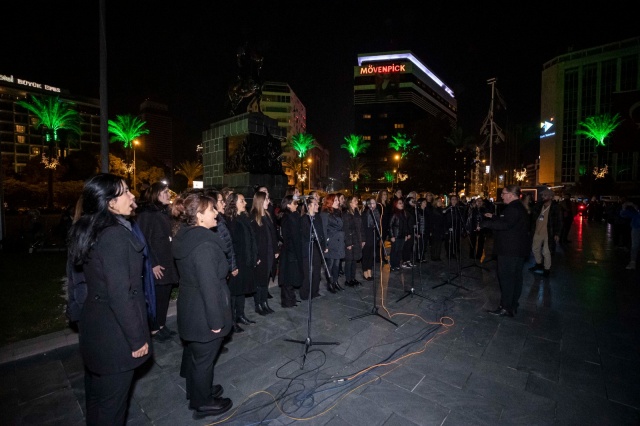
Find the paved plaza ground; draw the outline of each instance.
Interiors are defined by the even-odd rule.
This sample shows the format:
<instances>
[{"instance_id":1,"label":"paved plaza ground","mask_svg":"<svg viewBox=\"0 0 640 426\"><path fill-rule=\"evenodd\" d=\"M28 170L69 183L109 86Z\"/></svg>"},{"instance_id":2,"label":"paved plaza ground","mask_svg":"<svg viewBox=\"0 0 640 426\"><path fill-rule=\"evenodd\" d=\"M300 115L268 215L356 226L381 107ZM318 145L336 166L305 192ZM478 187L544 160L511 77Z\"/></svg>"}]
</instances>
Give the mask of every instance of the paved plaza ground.
<instances>
[{"instance_id":1,"label":"paved plaza ground","mask_svg":"<svg viewBox=\"0 0 640 426\"><path fill-rule=\"evenodd\" d=\"M247 315L258 322L227 342L228 352L220 355L215 368L215 383L223 384L225 396L233 399L234 408L223 416L194 421L185 396L184 380L178 375L182 349L179 337L154 345L154 358L136 377L128 414L129 425L264 424L361 425L640 425L640 271L625 270L629 254L612 245L610 225L584 221L577 215L570 236L572 243L557 250L550 277L533 274L524 267L525 285L516 317L495 317L485 312L498 306L499 290L495 275L495 260L475 265L463 248L462 261L431 262L390 274L385 264L374 300L373 284L360 279L363 285L330 295L321 282L321 297L286 310L279 307L278 287L271 287L271 305L277 313L262 317L253 312L251 300L247 300ZM0 416L2 425L84 425L84 395L83 368L74 333L70 330L0 348ZM169 317L168 326L176 330L176 315Z\"/></svg>"}]
</instances>

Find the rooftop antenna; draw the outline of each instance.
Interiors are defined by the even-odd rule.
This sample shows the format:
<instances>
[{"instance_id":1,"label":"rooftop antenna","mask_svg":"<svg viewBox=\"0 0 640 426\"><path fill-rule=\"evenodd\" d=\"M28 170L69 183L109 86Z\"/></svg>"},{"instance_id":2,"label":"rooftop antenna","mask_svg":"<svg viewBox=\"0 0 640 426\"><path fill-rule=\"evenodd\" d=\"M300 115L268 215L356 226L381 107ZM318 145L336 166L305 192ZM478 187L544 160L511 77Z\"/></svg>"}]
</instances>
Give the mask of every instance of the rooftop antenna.
<instances>
[{"instance_id":1,"label":"rooftop antenna","mask_svg":"<svg viewBox=\"0 0 640 426\"><path fill-rule=\"evenodd\" d=\"M501 128L494 122L494 108L496 95L501 105L506 109L506 105L504 101L501 97L495 86L497 79L495 78L491 78L486 81L491 87L491 101L488 115L485 120L479 134L487 134L488 129L489 153L489 182L488 186L489 190L493 181L492 177L494 172L492 151L494 142L494 134L496 139L496 143L506 140ZM486 143L486 139L483 145Z\"/></svg>"}]
</instances>

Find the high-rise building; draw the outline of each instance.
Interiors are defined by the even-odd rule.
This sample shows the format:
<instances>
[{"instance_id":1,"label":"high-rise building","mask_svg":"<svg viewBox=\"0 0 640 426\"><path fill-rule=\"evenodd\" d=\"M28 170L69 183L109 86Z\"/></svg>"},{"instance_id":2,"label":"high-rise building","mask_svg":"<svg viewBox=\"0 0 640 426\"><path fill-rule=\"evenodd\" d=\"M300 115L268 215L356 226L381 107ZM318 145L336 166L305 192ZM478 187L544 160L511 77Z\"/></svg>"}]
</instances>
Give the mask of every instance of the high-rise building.
<instances>
[{"instance_id":1,"label":"high-rise building","mask_svg":"<svg viewBox=\"0 0 640 426\"><path fill-rule=\"evenodd\" d=\"M0 149L3 161L17 173L22 172L28 161L34 157L40 157L44 154L48 154L48 147L44 140L42 128L36 129L35 125L38 120L32 113L17 104L18 101L31 102L31 95L40 98L47 96L57 96L63 101L71 103L78 112L81 120L81 135L73 135L71 143L62 144L65 152L55 154L65 156L73 151L92 148L99 152L100 140L100 113L99 100L90 98L72 95L68 90L40 82L31 81L9 74L0 74ZM63 139L72 135L62 135Z\"/></svg>"},{"instance_id":2,"label":"high-rise building","mask_svg":"<svg viewBox=\"0 0 640 426\"><path fill-rule=\"evenodd\" d=\"M304 105L287 83L279 82L265 82L262 87L261 97L254 99L248 104L247 112L261 112L265 115L277 121L278 126L286 130L286 140L283 144L283 149L295 134L306 133L306 109ZM308 153L301 175L304 179L304 187L308 189L309 187L317 188L320 181L328 175L329 152L323 148L320 141L316 141L318 147ZM291 165L297 153L290 150L283 150L283 161ZM288 177L288 184L293 186L296 181L293 169L285 167L285 172Z\"/></svg>"},{"instance_id":3,"label":"high-rise building","mask_svg":"<svg viewBox=\"0 0 640 426\"><path fill-rule=\"evenodd\" d=\"M557 57L544 64L542 74L540 154L539 184L571 187L598 170L602 172L606 164L607 173L618 189L637 186L640 176L639 156L640 148L640 70L640 37L568 53ZM604 146L598 144L595 140L575 132L583 128L580 124L591 117L602 116L612 117L620 113L621 124L605 140Z\"/></svg>"},{"instance_id":4,"label":"high-rise building","mask_svg":"<svg viewBox=\"0 0 640 426\"><path fill-rule=\"evenodd\" d=\"M393 184L406 176L412 188L436 191L461 190L465 185L456 184L455 180L465 174L464 170L456 174L456 167L464 168L454 164L455 148L445 142L457 122L457 102L451 89L410 51L394 51L390 52L358 54L358 64L354 68L354 104L355 114L354 127L355 133L371 144L366 153L362 155L371 176L368 186L378 189ZM403 158L389 146L394 136L405 135L416 148ZM393 178L394 182L388 182L385 176Z\"/></svg>"}]
</instances>

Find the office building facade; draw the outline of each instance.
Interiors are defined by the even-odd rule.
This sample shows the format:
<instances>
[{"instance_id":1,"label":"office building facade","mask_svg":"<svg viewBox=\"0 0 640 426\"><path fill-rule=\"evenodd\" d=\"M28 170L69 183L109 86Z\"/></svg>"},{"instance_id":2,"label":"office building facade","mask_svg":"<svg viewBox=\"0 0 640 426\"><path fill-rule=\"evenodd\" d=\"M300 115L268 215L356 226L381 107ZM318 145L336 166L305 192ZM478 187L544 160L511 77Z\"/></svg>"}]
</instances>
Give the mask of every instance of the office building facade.
<instances>
[{"instance_id":1,"label":"office building facade","mask_svg":"<svg viewBox=\"0 0 640 426\"><path fill-rule=\"evenodd\" d=\"M640 37L568 53L544 63L542 74L540 156L539 184L570 188L582 182L597 170L607 170L605 177L611 181L614 188L624 192L638 187L637 183L640 179L639 159L640 135L638 128L640 121ZM584 127L579 124L590 117L601 116L613 116L620 114L621 124L605 140L605 146L599 146L596 141L576 132Z\"/></svg>"},{"instance_id":2,"label":"office building facade","mask_svg":"<svg viewBox=\"0 0 640 426\"><path fill-rule=\"evenodd\" d=\"M354 68L354 126L355 134L363 136L364 141L372 144L362 156L370 175L369 181L364 181L365 188L376 189L387 187L401 180L398 176L405 178L411 187L435 191L442 189L448 192L455 188L459 191L464 184L457 183L455 179L463 179L466 173L462 165L455 166L455 150L453 146L446 146L445 138L449 136L457 121L457 102L451 89L410 51L358 54L358 64ZM395 158L399 154L388 146L397 135L405 135L416 148L404 158ZM390 183L389 176L395 181ZM456 166L461 169L456 173Z\"/></svg>"}]
</instances>

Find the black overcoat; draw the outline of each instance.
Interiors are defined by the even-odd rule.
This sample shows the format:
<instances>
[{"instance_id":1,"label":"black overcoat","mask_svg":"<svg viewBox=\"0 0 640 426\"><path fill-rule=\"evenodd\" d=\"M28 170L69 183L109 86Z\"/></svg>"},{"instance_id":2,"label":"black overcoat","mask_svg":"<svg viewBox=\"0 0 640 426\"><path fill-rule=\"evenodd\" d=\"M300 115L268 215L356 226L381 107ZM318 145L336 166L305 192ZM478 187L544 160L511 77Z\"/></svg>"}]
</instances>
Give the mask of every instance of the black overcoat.
<instances>
[{"instance_id":1,"label":"black overcoat","mask_svg":"<svg viewBox=\"0 0 640 426\"><path fill-rule=\"evenodd\" d=\"M505 206L501 213L481 222L481 228L486 229L492 229L494 238L494 251L495 255L528 258L531 252L531 247L532 243L529 231L529 217L525 207L519 200L514 200Z\"/></svg>"},{"instance_id":2,"label":"black overcoat","mask_svg":"<svg viewBox=\"0 0 640 426\"><path fill-rule=\"evenodd\" d=\"M257 259L257 251L256 240L251 227L249 217L243 213L226 221L231 236L238 269L238 274L235 276L230 276L228 284L232 295L238 296L255 292L255 284L253 274Z\"/></svg>"},{"instance_id":3,"label":"black overcoat","mask_svg":"<svg viewBox=\"0 0 640 426\"><path fill-rule=\"evenodd\" d=\"M87 296L80 317L79 347L85 364L89 370L97 374L111 374L132 370L150 358L152 351L150 345L148 354L139 358L132 358L132 352L139 350L146 343L150 343L150 336L142 277L143 269L143 246L131 232L129 223L122 218L118 224L107 227L100 233L96 242L90 251L87 262L83 265L83 269L87 286Z\"/></svg>"},{"instance_id":4,"label":"black overcoat","mask_svg":"<svg viewBox=\"0 0 640 426\"><path fill-rule=\"evenodd\" d=\"M364 237L362 234L362 220L360 211L356 209L353 214L347 210L343 212L343 226L345 238L345 260L359 261L362 257L362 244ZM346 249L347 246L352 246L351 250Z\"/></svg>"},{"instance_id":5,"label":"black overcoat","mask_svg":"<svg viewBox=\"0 0 640 426\"><path fill-rule=\"evenodd\" d=\"M274 225L266 215L262 217L262 225L259 225L255 220L251 220L251 227L255 236L257 249L257 257L259 262L254 269L254 279L257 286L262 287L268 286L269 279L276 263L275 255L278 249L278 244L275 232L272 232L271 226Z\"/></svg>"},{"instance_id":6,"label":"black overcoat","mask_svg":"<svg viewBox=\"0 0 640 426\"><path fill-rule=\"evenodd\" d=\"M300 237L301 227L301 218L300 213L285 211L280 220L280 232L282 239L282 245L280 249L278 281L279 285L283 286L285 283L296 288L300 287L302 280L302 241Z\"/></svg>"},{"instance_id":7,"label":"black overcoat","mask_svg":"<svg viewBox=\"0 0 640 426\"><path fill-rule=\"evenodd\" d=\"M227 335L230 331L233 325L230 302L230 293L226 281L229 268L227 259L224 253L224 243L220 237L207 228L198 226L186 226L179 230L173 241L172 250L180 276L180 291L177 303L177 320L180 337L185 341L208 342ZM219 333L211 332L220 329Z\"/></svg>"},{"instance_id":8,"label":"black overcoat","mask_svg":"<svg viewBox=\"0 0 640 426\"><path fill-rule=\"evenodd\" d=\"M343 259L345 255L343 220L337 208L332 214L326 211L319 213L322 222L326 240L326 247L328 248L328 252L324 254L324 257L328 259Z\"/></svg>"},{"instance_id":9,"label":"black overcoat","mask_svg":"<svg viewBox=\"0 0 640 426\"><path fill-rule=\"evenodd\" d=\"M150 258L152 267L159 265L164 267L162 278L158 279L154 277L155 285L165 285L178 283L179 279L177 271L171 251L172 229L171 219L166 211L161 209L156 204L148 204L141 207L135 218L142 232L149 247Z\"/></svg>"}]
</instances>

